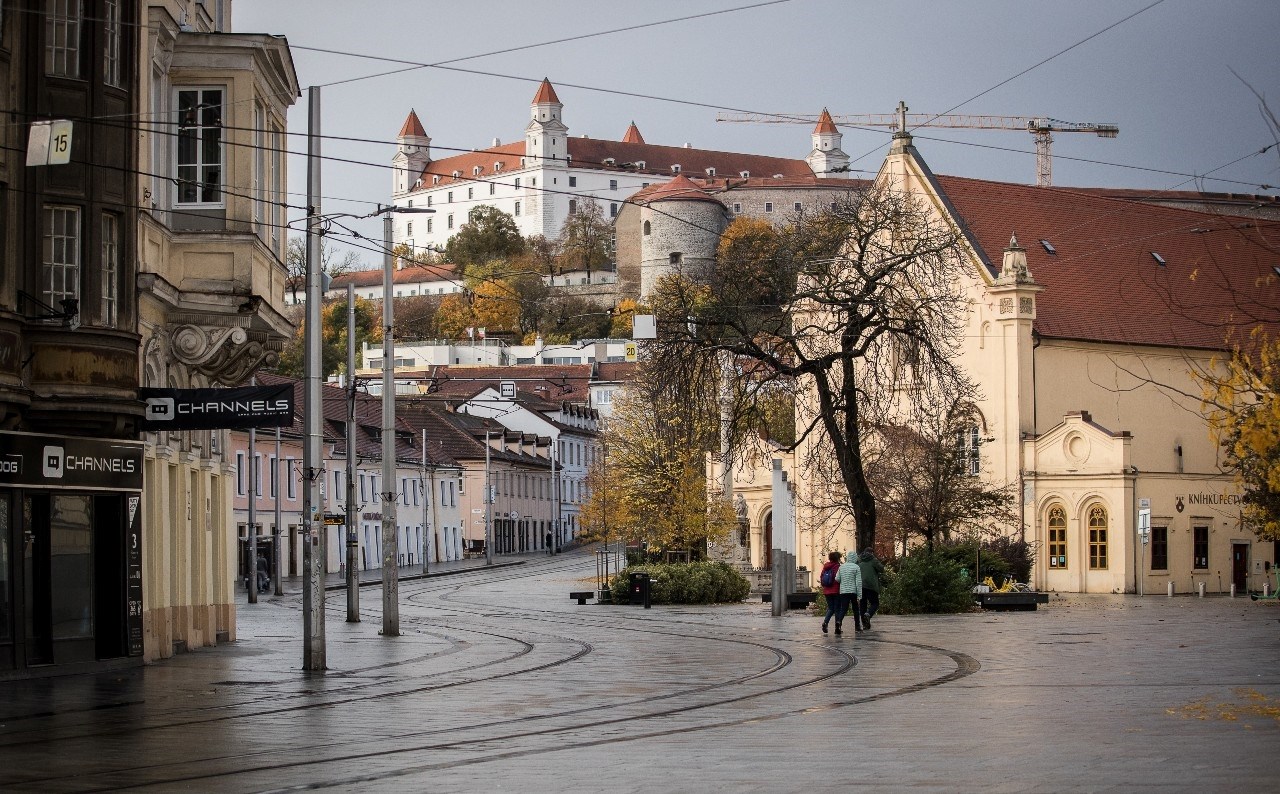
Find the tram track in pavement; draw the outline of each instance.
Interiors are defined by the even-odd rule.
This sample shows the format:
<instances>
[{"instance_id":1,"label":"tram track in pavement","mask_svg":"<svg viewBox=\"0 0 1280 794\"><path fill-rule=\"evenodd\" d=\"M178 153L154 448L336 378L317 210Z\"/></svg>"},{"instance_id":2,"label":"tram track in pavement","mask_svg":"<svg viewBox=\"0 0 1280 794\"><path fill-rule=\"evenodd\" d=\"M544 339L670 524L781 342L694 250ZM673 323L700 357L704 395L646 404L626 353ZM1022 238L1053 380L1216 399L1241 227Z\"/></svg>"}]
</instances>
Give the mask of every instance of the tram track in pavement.
<instances>
[{"instance_id":1,"label":"tram track in pavement","mask_svg":"<svg viewBox=\"0 0 1280 794\"><path fill-rule=\"evenodd\" d=\"M632 618L611 615L609 628L625 622L627 630L685 642L709 641L754 647L774 656L774 663L739 676L630 700L473 723L378 735L366 743L382 745L365 751L312 757L338 745L350 748L352 741L324 742L185 760L181 771L167 764L120 767L78 777L74 785L77 790L220 782L246 775L264 775L299 768L393 758L402 753L441 752L497 743L568 737L555 747L586 747L678 732L666 726L652 732L574 740L575 733L600 731L627 724L664 719L769 696L824 682L856 666L857 658L841 649L830 649L844 659L831 670L755 691L732 691L752 681L777 675L792 663L792 655L780 646L728 634L709 636L689 629L706 629L706 621ZM474 622L493 619L494 604L456 604L476 588L521 578L572 571L577 565L545 566L514 574L507 568L502 574L419 582L408 595L401 622L413 627L421 620L433 620L433 636L442 635L441 620L449 620L448 632L469 632L535 647L539 641L479 628ZM181 729L226 719L247 719L417 695L443 688L439 684L395 689L358 697L312 703L147 726L145 730ZM897 643L931 653L947 654L956 665L953 671L938 678L824 707L833 708L896 696L945 683L976 671L977 663L961 654L916 643ZM427 765L415 763L403 770L324 781L303 786L358 785L418 772L556 749L540 746ZM594 651L594 644L556 634L538 632L559 642L579 642L579 652L543 664L452 682L448 686L491 683L501 678L527 675L584 660ZM550 628L603 628L595 616L521 607L522 622L535 621ZM787 717L811 709L785 709L734 720L711 721L679 730L697 731ZM636 707L711 693L718 695L712 699L637 712ZM408 659L346 671L346 674L406 666ZM191 773L191 763L220 765L235 762L234 768ZM70 782L54 776L21 781L28 784ZM291 757L264 763L252 762L283 753ZM447 607L422 602L429 595L447 603ZM498 664L527 656L527 652L489 663ZM422 745L421 741L447 733L443 740ZM435 610L432 618L417 615L419 610ZM374 681L341 691L378 685ZM459 619L470 622L467 626L450 625ZM381 616L362 609L363 615ZM442 612L455 614L445 619Z\"/></svg>"}]
</instances>

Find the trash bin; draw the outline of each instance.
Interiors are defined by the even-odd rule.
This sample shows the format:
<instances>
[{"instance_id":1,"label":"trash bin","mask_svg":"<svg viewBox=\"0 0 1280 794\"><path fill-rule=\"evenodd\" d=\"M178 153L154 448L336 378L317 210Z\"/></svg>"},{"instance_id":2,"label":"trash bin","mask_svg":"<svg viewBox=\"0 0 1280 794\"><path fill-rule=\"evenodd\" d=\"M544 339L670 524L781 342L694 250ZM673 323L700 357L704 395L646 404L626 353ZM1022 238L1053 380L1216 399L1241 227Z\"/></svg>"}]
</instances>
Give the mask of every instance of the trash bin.
<instances>
[{"instance_id":1,"label":"trash bin","mask_svg":"<svg viewBox=\"0 0 1280 794\"><path fill-rule=\"evenodd\" d=\"M650 608L650 596L651 582L650 575L645 572L631 572L629 576L630 598L630 604L635 605L642 605L646 608Z\"/></svg>"}]
</instances>

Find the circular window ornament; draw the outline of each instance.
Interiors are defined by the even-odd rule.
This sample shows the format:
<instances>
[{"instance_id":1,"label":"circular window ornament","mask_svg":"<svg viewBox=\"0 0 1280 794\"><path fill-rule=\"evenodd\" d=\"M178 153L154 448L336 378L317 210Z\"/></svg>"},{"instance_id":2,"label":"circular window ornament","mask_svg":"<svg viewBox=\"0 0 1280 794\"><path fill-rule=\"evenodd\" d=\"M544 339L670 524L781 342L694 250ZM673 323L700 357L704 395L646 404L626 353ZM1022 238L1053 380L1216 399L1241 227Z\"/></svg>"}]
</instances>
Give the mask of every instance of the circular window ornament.
<instances>
[{"instance_id":1,"label":"circular window ornament","mask_svg":"<svg viewBox=\"0 0 1280 794\"><path fill-rule=\"evenodd\" d=\"M1088 460L1091 450L1091 445L1088 439L1084 435L1077 432L1073 432L1067 436L1064 442L1064 452L1067 459L1073 463L1078 464L1082 464Z\"/></svg>"}]
</instances>

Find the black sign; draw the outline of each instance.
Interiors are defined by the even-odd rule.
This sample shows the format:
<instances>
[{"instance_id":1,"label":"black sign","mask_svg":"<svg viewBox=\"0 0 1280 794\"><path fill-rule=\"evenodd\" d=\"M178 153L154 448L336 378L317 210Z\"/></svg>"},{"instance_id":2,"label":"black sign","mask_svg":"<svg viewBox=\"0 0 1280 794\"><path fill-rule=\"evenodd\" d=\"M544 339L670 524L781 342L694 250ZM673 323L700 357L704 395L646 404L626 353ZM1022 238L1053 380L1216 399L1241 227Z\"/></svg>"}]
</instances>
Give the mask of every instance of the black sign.
<instances>
[{"instance_id":1,"label":"black sign","mask_svg":"<svg viewBox=\"0 0 1280 794\"><path fill-rule=\"evenodd\" d=\"M140 495L131 495L126 497L127 515L126 532L127 612L126 621L128 640L128 656L142 656L144 649L143 603Z\"/></svg>"},{"instance_id":2,"label":"black sign","mask_svg":"<svg viewBox=\"0 0 1280 794\"><path fill-rule=\"evenodd\" d=\"M143 490L143 451L141 442L69 436L65 437L13 432L0 432L0 485L14 485L53 488L109 490L114 491Z\"/></svg>"},{"instance_id":3,"label":"black sign","mask_svg":"<svg viewBox=\"0 0 1280 794\"><path fill-rule=\"evenodd\" d=\"M291 426L294 418L294 391L291 383L274 386L261 386L225 389L173 389L141 388L138 395L146 404L145 416L140 425L141 430L230 429L283 426Z\"/></svg>"}]
</instances>

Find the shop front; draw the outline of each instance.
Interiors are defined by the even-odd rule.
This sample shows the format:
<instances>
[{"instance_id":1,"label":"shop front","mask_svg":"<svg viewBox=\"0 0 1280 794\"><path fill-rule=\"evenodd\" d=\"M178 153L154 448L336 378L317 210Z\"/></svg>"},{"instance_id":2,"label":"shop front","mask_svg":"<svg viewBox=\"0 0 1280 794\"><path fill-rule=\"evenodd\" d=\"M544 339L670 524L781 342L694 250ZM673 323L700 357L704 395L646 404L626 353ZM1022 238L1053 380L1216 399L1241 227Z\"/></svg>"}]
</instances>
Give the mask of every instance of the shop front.
<instances>
[{"instance_id":1,"label":"shop front","mask_svg":"<svg viewBox=\"0 0 1280 794\"><path fill-rule=\"evenodd\" d=\"M0 677L24 676L94 664L107 660L142 660L142 540L141 536L142 444L130 441L0 431Z\"/></svg>"}]
</instances>

